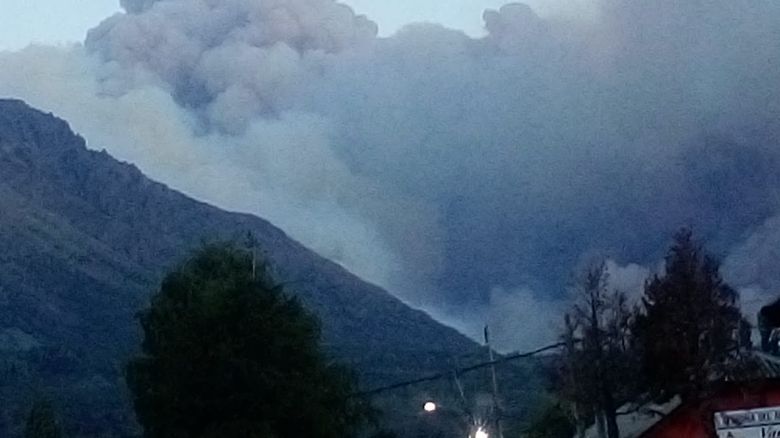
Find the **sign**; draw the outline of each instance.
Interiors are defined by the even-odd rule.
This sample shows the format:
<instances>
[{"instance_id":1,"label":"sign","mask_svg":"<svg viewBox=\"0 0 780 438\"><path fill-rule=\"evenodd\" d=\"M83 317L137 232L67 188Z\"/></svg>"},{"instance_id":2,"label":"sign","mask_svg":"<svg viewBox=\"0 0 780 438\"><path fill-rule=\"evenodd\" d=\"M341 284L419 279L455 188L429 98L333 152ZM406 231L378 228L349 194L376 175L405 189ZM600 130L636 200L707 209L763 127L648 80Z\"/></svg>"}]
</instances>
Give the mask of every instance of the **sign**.
<instances>
[{"instance_id":1,"label":"sign","mask_svg":"<svg viewBox=\"0 0 780 438\"><path fill-rule=\"evenodd\" d=\"M719 438L780 438L780 406L776 407L770 407L747 410L743 410L716 412L714 416L715 429Z\"/></svg>"}]
</instances>

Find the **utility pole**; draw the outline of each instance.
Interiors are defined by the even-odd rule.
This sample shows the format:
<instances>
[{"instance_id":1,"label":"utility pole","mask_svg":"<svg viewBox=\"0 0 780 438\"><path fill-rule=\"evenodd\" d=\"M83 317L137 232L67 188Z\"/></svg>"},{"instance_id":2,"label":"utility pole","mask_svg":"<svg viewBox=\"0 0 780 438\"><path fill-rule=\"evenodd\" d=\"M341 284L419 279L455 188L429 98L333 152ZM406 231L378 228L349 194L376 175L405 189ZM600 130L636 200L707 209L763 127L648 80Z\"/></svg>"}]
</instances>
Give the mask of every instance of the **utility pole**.
<instances>
[{"instance_id":1,"label":"utility pole","mask_svg":"<svg viewBox=\"0 0 780 438\"><path fill-rule=\"evenodd\" d=\"M454 370L452 375L457 388L462 406L462 411L466 418L466 422L467 428L471 428L475 424L475 420L470 407L466 398L464 390L457 370Z\"/></svg>"},{"instance_id":2,"label":"utility pole","mask_svg":"<svg viewBox=\"0 0 780 438\"><path fill-rule=\"evenodd\" d=\"M494 361L494 355L493 350L490 344L489 330L488 325L485 325L484 330L484 337L486 346L488 350L489 360L491 364L490 366L492 378L493 407L493 411L495 418L496 430L499 438L503 438L503 433L500 418L501 420L501 412L499 404L499 397L497 379Z\"/></svg>"}]
</instances>

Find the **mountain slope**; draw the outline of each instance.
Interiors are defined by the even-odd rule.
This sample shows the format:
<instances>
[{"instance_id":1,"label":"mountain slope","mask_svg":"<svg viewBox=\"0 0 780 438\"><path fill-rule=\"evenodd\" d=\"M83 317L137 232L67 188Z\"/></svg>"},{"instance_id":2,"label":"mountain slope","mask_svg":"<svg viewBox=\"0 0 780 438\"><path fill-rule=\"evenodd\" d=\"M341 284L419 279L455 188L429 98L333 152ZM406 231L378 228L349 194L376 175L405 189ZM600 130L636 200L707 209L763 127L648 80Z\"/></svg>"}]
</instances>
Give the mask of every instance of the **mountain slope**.
<instances>
[{"instance_id":1,"label":"mountain slope","mask_svg":"<svg viewBox=\"0 0 780 438\"><path fill-rule=\"evenodd\" d=\"M0 100L0 359L0 395L16 393L23 386L39 391L63 387L73 388L67 397L110 397L115 409L109 413L68 412L80 418L75 431L82 434L104 433L101 423L129 423L119 375L122 361L137 345L139 335L134 315L144 305L164 273L204 240L236 239L251 231L285 283L322 319L325 342L335 356L355 366L366 387L448 367L452 357L475 351L476 345L457 332L436 322L424 313L409 308L382 289L362 281L338 265L311 252L266 221L253 216L226 212L192 199L148 179L134 166L118 162L106 153L87 150L83 139L75 135L65 122L14 100ZM0 434L18 421L19 412L0 413ZM91 419L90 415L109 415L105 418Z\"/></svg>"}]
</instances>

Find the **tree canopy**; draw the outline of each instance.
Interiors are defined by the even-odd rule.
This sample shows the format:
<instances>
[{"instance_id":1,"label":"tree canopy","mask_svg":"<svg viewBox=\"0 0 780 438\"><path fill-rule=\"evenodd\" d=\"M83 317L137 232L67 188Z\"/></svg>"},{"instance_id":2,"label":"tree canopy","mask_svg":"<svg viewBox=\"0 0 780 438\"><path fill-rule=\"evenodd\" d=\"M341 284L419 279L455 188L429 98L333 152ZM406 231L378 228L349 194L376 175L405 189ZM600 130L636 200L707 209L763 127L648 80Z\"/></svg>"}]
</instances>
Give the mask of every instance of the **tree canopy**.
<instances>
[{"instance_id":1,"label":"tree canopy","mask_svg":"<svg viewBox=\"0 0 780 438\"><path fill-rule=\"evenodd\" d=\"M366 410L360 402L351 396L355 389L354 381L346 369L329 362L320 344L320 330L318 320L303 308L297 299L284 293L281 285L272 280L266 265L261 263L255 274L253 257L246 251L227 244L207 245L195 253L191 259L167 275L148 309L139 314L144 334L141 354L130 361L126 370L126 379L133 396L137 416L147 437L183 438L196 437L291 437L314 436L326 438L349 436L366 416Z\"/></svg>"},{"instance_id":2,"label":"tree canopy","mask_svg":"<svg viewBox=\"0 0 780 438\"><path fill-rule=\"evenodd\" d=\"M570 438L575 435L576 430L573 419L566 408L559 403L546 405L532 420L530 425L525 431L523 436L527 438Z\"/></svg>"},{"instance_id":3,"label":"tree canopy","mask_svg":"<svg viewBox=\"0 0 780 438\"><path fill-rule=\"evenodd\" d=\"M587 264L575 281L572 290L573 305L564 318L565 325L562 340L565 344L557 377L558 390L565 400L569 401L576 427L580 433L588 419L592 417L603 418L607 437L619 437L616 413L619 400L624 397L632 371L630 367L633 362L630 349L628 328L631 316L624 293L609 288L609 274L604 259Z\"/></svg>"},{"instance_id":4,"label":"tree canopy","mask_svg":"<svg viewBox=\"0 0 780 438\"><path fill-rule=\"evenodd\" d=\"M723 280L719 273L719 263L694 241L690 230L684 229L677 233L665 259L665 272L650 279L646 285L642 301L643 310L637 315L634 329L641 355L645 377L651 392L663 396L678 394L685 396L694 396L702 391L709 381L725 374L738 347L743 320L738 305L738 293Z\"/></svg>"},{"instance_id":5,"label":"tree canopy","mask_svg":"<svg viewBox=\"0 0 780 438\"><path fill-rule=\"evenodd\" d=\"M595 421L597 429L609 436L618 436L616 407L631 402L638 406L649 400L665 400L677 395L689 399L706 396L713 383L724 380L754 376L756 369L750 355L742 354L750 348L750 325L741 314L738 292L725 282L719 272L719 264L693 237L691 230L684 228L677 232L667 253L663 270L646 280L640 302L631 306L626 295L610 284L608 269L603 261L588 265L575 283L572 308L564 317L564 330L561 338L565 346L554 374L558 395L573 422L577 436L585 436L585 427ZM537 432L553 431L553 422L539 422Z\"/></svg>"}]
</instances>

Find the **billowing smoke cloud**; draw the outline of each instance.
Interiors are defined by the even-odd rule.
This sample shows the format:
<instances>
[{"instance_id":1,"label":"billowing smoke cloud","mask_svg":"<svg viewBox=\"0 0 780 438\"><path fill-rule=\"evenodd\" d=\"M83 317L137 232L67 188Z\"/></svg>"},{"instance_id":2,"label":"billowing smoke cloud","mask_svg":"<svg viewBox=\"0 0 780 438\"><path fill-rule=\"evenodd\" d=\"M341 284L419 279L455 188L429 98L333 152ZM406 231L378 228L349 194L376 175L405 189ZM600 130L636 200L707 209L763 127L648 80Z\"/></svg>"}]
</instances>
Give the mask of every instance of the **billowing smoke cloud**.
<instances>
[{"instance_id":1,"label":"billowing smoke cloud","mask_svg":"<svg viewBox=\"0 0 780 438\"><path fill-rule=\"evenodd\" d=\"M734 249L725 261L723 269L727 278L740 289L743 310L755 325L756 321L756 316L761 307L776 299L780 298L780 273L777 268L780 264L780 215L768 219L751 233L747 239Z\"/></svg>"},{"instance_id":2,"label":"billowing smoke cloud","mask_svg":"<svg viewBox=\"0 0 780 438\"><path fill-rule=\"evenodd\" d=\"M91 144L137 164L148 174L190 194L223 207L261 214L315 249L388 288L408 302L425 308L473 333L485 320L502 327L507 346L532 344L547 331L547 319L522 332L507 322L506 307L533 315L556 310L571 269L585 252L602 251L621 263L638 263L623 269L627 283L657 262L676 227L690 224L718 254L728 255L728 271L739 285L774 292L775 275L750 260L775 255L762 236L780 236L772 218L780 215L780 82L780 5L768 0L640 1L596 0L588 20L539 16L529 7L515 3L484 13L487 36L478 39L434 24L411 25L389 38L376 37L376 24L331 0L122 0L126 12L109 18L90 32L82 48L32 48L0 55L0 94L20 97L69 119Z\"/></svg>"},{"instance_id":3,"label":"billowing smoke cloud","mask_svg":"<svg viewBox=\"0 0 780 438\"><path fill-rule=\"evenodd\" d=\"M485 307L484 314L479 311L470 314L470 318L462 318L454 323L473 335L478 333L486 322L490 327L493 346L502 351L508 351L516 349L528 350L556 342L563 331L563 315L571 310L575 285L570 283L565 294L560 296L545 296L523 287L508 289L497 287L490 291L489 305ZM638 304L643 291L645 282L652 273L648 268L634 264L621 265L612 259L606 259L607 285L610 292L620 292L626 295L628 307Z\"/></svg>"}]
</instances>

